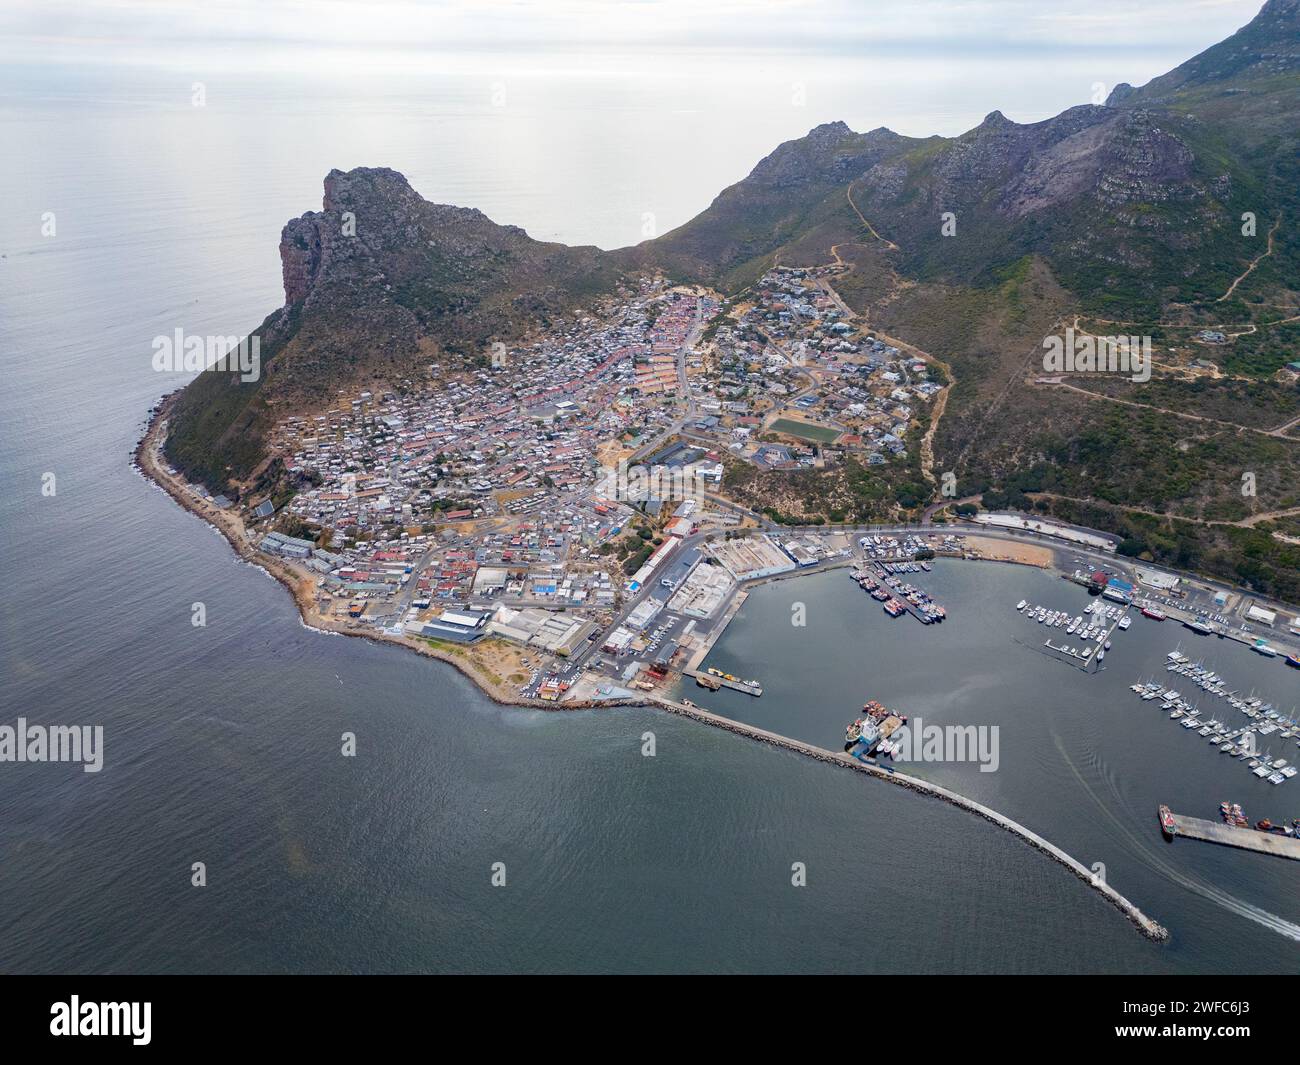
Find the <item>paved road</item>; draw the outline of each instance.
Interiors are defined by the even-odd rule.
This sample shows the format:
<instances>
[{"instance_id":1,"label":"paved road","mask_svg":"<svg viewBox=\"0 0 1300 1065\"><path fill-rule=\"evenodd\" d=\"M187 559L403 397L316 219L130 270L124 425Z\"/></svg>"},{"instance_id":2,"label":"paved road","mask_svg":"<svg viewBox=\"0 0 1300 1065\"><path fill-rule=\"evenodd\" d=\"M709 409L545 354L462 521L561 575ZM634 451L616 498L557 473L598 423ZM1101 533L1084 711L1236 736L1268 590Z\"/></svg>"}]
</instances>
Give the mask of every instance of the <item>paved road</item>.
<instances>
[{"instance_id":1,"label":"paved road","mask_svg":"<svg viewBox=\"0 0 1300 1065\"><path fill-rule=\"evenodd\" d=\"M685 363L686 356L695 347L703 328L703 298L697 298L696 319L690 331L676 352L676 366L678 377L677 401L685 407L685 413L651 440L637 449L628 460L629 464L642 460L660 449L667 440L680 433L686 422L695 416L695 402L690 392Z\"/></svg>"}]
</instances>

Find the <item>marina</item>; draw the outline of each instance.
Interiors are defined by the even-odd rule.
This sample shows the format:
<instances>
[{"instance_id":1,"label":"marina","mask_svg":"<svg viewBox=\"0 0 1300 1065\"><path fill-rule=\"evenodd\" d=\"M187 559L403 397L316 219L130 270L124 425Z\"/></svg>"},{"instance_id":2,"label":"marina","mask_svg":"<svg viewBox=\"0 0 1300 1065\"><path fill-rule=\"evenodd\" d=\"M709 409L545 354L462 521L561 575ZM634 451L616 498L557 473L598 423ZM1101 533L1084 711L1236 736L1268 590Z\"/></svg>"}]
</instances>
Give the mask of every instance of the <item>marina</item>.
<instances>
[{"instance_id":1,"label":"marina","mask_svg":"<svg viewBox=\"0 0 1300 1065\"><path fill-rule=\"evenodd\" d=\"M1231 723L1203 716L1199 706L1174 688L1153 680L1131 684L1130 688L1142 701L1154 704L1187 731L1194 732L1224 754L1243 762L1254 776L1273 785L1279 785L1296 776L1300 771L1285 758L1274 755L1270 744L1292 741L1300 748L1300 726L1295 719L1295 710L1285 714L1252 693L1244 697L1227 687L1227 682L1216 673L1176 649L1167 655L1166 671L1186 678L1208 696L1221 699L1247 719L1244 723ZM1270 745L1260 754L1261 740Z\"/></svg>"},{"instance_id":2,"label":"marina","mask_svg":"<svg viewBox=\"0 0 1300 1065\"><path fill-rule=\"evenodd\" d=\"M1159 801L1189 812L1237 787L1243 804L1274 815L1297 813L1275 799L1289 792L1228 764L1206 733L1203 747L1170 738L1168 713L1135 712L1131 683L1161 679L1201 706L1205 720L1179 731L1200 732L1216 717L1231 732L1276 724L1265 704L1288 708L1294 676L1289 670L1261 670L1239 642L1212 641L1201 664L1170 661L1169 626L1141 624L1137 608L1098 596L1087 597L1055 575L939 558L930 576L917 574L949 608L948 624L922 632L891 623L872 599L830 571L754 590L748 608L708 660L742 678L755 662L769 662L763 699L746 699L725 690L702 699L714 712L833 751L881 776L921 776L970 795L1041 831L1046 821L1062 826L1056 840L1072 853L1103 858L1108 835L1086 811L1100 809L1142 837L1141 848L1223 889L1222 872L1211 863L1227 863L1248 887L1229 891L1248 906L1216 896L1234 923L1255 922L1289 937L1292 911L1276 881L1292 868L1278 862L1250 863L1241 848L1165 847L1151 815ZM1001 726L1003 771L983 776L974 764L912 761L890 751L898 719L915 732L916 716L945 726ZM1044 660L1043 641L1075 647L1086 642L1069 625L1080 617L1108 634L1113 648L1077 682ZM1111 861L1108 878L1132 900L1170 896L1144 861ZM946 703L944 678L954 669L973 681L972 698ZM1236 712L1200 683L1244 701L1260 698L1255 718ZM810 639L790 627L791 600L806 604ZM989 603L995 616L1033 611L1036 618L1000 626L989 623ZM1125 744L1107 744L1097 769L1098 729L1128 738ZM1289 727L1284 721L1257 742L1261 753ZM1129 672L1110 669L1121 646ZM1172 665L1202 672L1187 677L1163 671ZM1065 619L1046 633L1046 614L1056 612ZM815 682L824 697L810 702L805 694ZM1046 748L1036 739L1045 722L1050 736ZM1291 756L1274 742L1272 761ZM934 648L944 657L944 669L935 668ZM1193 633L1178 626L1186 649ZM1161 920L1177 929L1170 913Z\"/></svg>"},{"instance_id":3,"label":"marina","mask_svg":"<svg viewBox=\"0 0 1300 1065\"><path fill-rule=\"evenodd\" d=\"M877 570L876 574L865 568L852 570L850 575L872 598L882 603L883 610L892 617L900 617L905 613L910 614L923 624L927 625L940 623L948 618L946 609L935 601L929 593L899 579L897 573L931 571L930 563L924 561L918 562L889 563L877 561L873 563Z\"/></svg>"},{"instance_id":4,"label":"marina","mask_svg":"<svg viewBox=\"0 0 1300 1065\"><path fill-rule=\"evenodd\" d=\"M1127 603L1119 605L1098 599L1088 605L1082 614L1073 615L1070 611L1049 608L1032 604L1028 600L1022 599L1016 605L1016 611L1025 618L1050 629L1064 629L1064 636L1074 637L1078 642L1076 646L1063 641L1055 644L1050 636L1042 644L1042 651L1085 672L1093 672L1101 668L1107 653L1112 650L1111 636L1116 632L1128 630L1131 623Z\"/></svg>"}]
</instances>

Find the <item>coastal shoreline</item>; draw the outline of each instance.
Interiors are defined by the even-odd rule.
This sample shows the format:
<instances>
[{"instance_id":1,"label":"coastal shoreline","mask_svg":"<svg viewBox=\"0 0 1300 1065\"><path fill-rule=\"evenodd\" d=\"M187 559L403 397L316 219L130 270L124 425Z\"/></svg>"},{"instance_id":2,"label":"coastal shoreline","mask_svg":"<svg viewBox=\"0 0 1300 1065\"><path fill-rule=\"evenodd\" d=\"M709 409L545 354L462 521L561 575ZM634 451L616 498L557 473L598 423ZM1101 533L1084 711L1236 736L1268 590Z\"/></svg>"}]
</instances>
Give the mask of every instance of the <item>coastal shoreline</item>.
<instances>
[{"instance_id":1,"label":"coastal shoreline","mask_svg":"<svg viewBox=\"0 0 1300 1065\"><path fill-rule=\"evenodd\" d=\"M168 471L161 450L173 396L161 399L134 451L134 464L144 477L164 490L184 509L216 529L240 560L263 570L284 586L297 606L301 624L316 631L359 638L407 649L452 665L497 705L554 712L629 707L653 707L833 765L854 769L947 802L1003 828L1056 861L1108 898L1146 938L1159 942L1169 939L1167 930L1108 885L1098 881L1080 863L1042 837L1004 815L938 785L872 765L728 718L695 705L648 693L644 698L549 702L513 697L500 685L490 683L467 662L445 651L374 631L357 631L321 616L312 603L311 580L282 561L257 553L246 533L246 526L237 516L195 496L183 478ZM1002 560L1031 566L1043 564L1023 557ZM732 604L733 615L745 598L743 592L738 602Z\"/></svg>"},{"instance_id":2,"label":"coastal shoreline","mask_svg":"<svg viewBox=\"0 0 1300 1065\"><path fill-rule=\"evenodd\" d=\"M359 631L333 622L315 610L308 578L282 561L257 552L245 534L245 524L237 517L193 496L182 478L167 471L161 452L172 396L161 399L133 453L135 467L146 479L168 493L182 508L205 522L219 533L240 560L261 569L279 582L288 592L298 611L300 623L313 631L350 637L402 648L443 662L455 668L497 705L556 712L646 705L642 699L578 700L555 702L513 696L505 684L492 683L459 657L435 647L375 631Z\"/></svg>"}]
</instances>

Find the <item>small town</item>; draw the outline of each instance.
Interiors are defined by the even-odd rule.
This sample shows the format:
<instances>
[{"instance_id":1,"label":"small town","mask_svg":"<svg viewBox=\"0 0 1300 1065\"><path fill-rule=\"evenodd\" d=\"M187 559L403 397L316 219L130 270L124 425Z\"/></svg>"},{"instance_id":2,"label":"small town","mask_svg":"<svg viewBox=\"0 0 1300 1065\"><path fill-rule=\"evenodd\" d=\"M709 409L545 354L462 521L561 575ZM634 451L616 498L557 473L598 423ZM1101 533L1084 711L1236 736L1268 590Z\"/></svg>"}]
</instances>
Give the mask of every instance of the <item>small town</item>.
<instances>
[{"instance_id":1,"label":"small town","mask_svg":"<svg viewBox=\"0 0 1300 1065\"><path fill-rule=\"evenodd\" d=\"M943 389L928 364L855 325L829 282L836 268L777 268L763 275L743 299L728 304L709 291L644 277L632 299L610 299L522 346L495 345L474 368L450 374L430 365L428 379L399 389L360 390L316 417L289 417L277 426L272 448L301 488L287 499L249 498L238 506L193 484L184 490L230 521L262 560L289 576L309 624L399 642L455 663L500 701L591 704L670 692L684 677L707 689L762 694L761 678L738 678L706 665L707 656L756 584L843 565L893 618L911 614L927 625L946 615L927 592L899 579L937 557L992 558L1070 570L1065 554L1086 550L1113 557L1113 539L1082 530L983 512L952 531L785 526L727 498L724 479L729 464L779 471L827 467L851 455L868 468L905 454L914 419ZM1006 543L1017 534L1056 542L1049 550Z\"/></svg>"},{"instance_id":2,"label":"small town","mask_svg":"<svg viewBox=\"0 0 1300 1065\"><path fill-rule=\"evenodd\" d=\"M722 495L725 464L744 463L774 471L826 466L853 452L866 465L903 453L914 413L941 390L926 366L854 325L818 270L775 268L752 288L752 298L730 305L706 290L645 278L631 300L608 299L589 313L556 323L528 346L495 345L473 369L445 375L432 365L427 380L396 390L360 390L316 417L287 417L276 429L272 448L301 488L288 499L248 498L238 506L195 485L186 490L233 519L259 554L300 577L316 623L398 640L455 660L497 697L552 702L620 699L657 688L680 675L693 676L753 582L859 558L910 557L921 547L955 548L957 543L856 542L851 533L767 532L764 518ZM704 673L705 687L727 682Z\"/></svg>"},{"instance_id":3,"label":"small town","mask_svg":"<svg viewBox=\"0 0 1300 1065\"><path fill-rule=\"evenodd\" d=\"M1015 1046L1162 1039L1292 1044L1276 981L1300 966L1300 0L855 1L538 0L9 0L0 19L6 171L3 502L9 619L0 649L9 709L0 715L5 972L114 975L113 995L13 995L10 1041L177 1045L282 1029L286 1046L340 1045L333 1010L284 1021L282 996L191 993L184 974L655 975L967 975L957 1012L976 1024L1009 1011L996 975L1125 977L1011 1011Z\"/></svg>"}]
</instances>

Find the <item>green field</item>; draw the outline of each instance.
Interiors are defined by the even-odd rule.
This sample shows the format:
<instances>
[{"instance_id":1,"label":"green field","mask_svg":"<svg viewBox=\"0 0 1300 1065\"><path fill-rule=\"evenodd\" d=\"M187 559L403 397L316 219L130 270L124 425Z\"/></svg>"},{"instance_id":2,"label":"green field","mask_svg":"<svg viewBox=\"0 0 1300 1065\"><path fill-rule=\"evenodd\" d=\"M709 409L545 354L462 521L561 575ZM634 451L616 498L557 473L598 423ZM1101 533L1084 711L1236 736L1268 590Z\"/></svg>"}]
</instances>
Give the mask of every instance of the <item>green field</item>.
<instances>
[{"instance_id":1,"label":"green field","mask_svg":"<svg viewBox=\"0 0 1300 1065\"><path fill-rule=\"evenodd\" d=\"M785 418L778 418L768 427L772 431L796 437L801 439L818 443L829 443L842 434L840 430L793 420Z\"/></svg>"}]
</instances>

